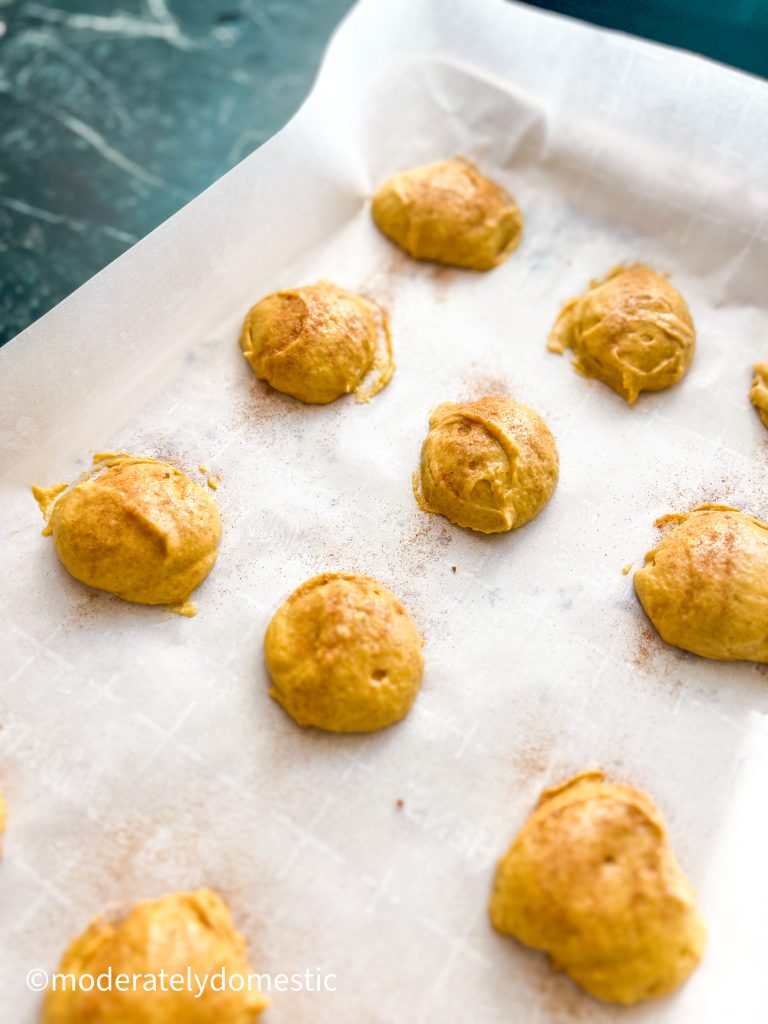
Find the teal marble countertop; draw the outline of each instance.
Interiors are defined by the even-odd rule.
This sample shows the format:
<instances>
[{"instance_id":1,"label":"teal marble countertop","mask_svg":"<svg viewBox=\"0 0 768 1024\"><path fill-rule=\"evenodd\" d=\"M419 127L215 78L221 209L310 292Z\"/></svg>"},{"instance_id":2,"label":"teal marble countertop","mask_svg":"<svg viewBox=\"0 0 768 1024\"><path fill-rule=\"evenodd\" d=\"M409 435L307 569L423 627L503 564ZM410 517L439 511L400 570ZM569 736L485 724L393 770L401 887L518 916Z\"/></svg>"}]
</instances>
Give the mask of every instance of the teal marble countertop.
<instances>
[{"instance_id":1,"label":"teal marble countertop","mask_svg":"<svg viewBox=\"0 0 768 1024\"><path fill-rule=\"evenodd\" d=\"M32 0L0 0L0 302L0 343L14 336L231 168L286 123L309 91L329 36L353 0Z\"/></svg>"},{"instance_id":2,"label":"teal marble countertop","mask_svg":"<svg viewBox=\"0 0 768 1024\"><path fill-rule=\"evenodd\" d=\"M353 0L0 0L0 309L0 344L15 335L223 174L285 124L309 91L329 35ZM539 0L538 5L696 50L768 75L768 0L744 0L722 5L704 0Z\"/></svg>"},{"instance_id":3,"label":"teal marble countertop","mask_svg":"<svg viewBox=\"0 0 768 1024\"><path fill-rule=\"evenodd\" d=\"M525 0L536 6L583 19L604 27L616 29L695 52L762 77L768 77L768 0Z\"/></svg>"}]
</instances>

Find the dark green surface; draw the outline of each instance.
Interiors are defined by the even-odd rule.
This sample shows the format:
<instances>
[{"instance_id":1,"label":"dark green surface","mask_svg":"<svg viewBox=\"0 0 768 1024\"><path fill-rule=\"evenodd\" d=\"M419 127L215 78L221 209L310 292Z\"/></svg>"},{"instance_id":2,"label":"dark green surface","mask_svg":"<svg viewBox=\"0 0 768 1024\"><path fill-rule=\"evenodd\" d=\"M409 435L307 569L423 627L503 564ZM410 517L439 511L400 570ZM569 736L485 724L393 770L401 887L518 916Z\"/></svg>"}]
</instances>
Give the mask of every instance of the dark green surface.
<instances>
[{"instance_id":1,"label":"dark green surface","mask_svg":"<svg viewBox=\"0 0 768 1024\"><path fill-rule=\"evenodd\" d=\"M51 0L0 0L0 21L6 29L0 44L0 343L15 335L207 186L280 128L297 108L310 87L329 34L353 0ZM720 4L678 0L550 0L537 4L702 52L768 75L768 0L734 0Z\"/></svg>"},{"instance_id":2,"label":"dark green surface","mask_svg":"<svg viewBox=\"0 0 768 1024\"><path fill-rule=\"evenodd\" d=\"M51 3L0 0L0 18L8 27L0 43L0 342L15 335L223 174L285 124L308 92L330 33L353 0L55 0Z\"/></svg>"},{"instance_id":3,"label":"dark green surface","mask_svg":"<svg viewBox=\"0 0 768 1024\"><path fill-rule=\"evenodd\" d=\"M768 0L630 0L532 0L532 5L590 21L602 26L620 30L693 51L764 77L768 77Z\"/></svg>"}]
</instances>

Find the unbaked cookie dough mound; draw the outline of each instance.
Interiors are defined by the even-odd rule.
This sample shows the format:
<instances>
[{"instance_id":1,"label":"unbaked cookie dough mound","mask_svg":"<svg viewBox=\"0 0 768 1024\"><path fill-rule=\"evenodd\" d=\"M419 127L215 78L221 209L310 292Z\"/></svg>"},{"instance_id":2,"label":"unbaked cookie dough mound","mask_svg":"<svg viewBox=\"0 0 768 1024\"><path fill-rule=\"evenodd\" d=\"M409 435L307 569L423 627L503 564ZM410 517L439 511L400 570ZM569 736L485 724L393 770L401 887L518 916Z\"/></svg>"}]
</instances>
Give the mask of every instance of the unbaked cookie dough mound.
<instances>
[{"instance_id":1,"label":"unbaked cookie dough mound","mask_svg":"<svg viewBox=\"0 0 768 1024\"><path fill-rule=\"evenodd\" d=\"M602 380L631 405L642 391L663 390L677 383L687 371L693 358L695 343L695 328L685 300L666 278L643 264L628 267L616 266L603 281L593 280L585 293L565 303L550 334L548 349L561 354L570 347L574 354L574 368L584 375Z\"/></svg>"},{"instance_id":2,"label":"unbaked cookie dough mound","mask_svg":"<svg viewBox=\"0 0 768 1024\"><path fill-rule=\"evenodd\" d=\"M113 982L110 991L73 989L72 985L47 990L41 1024L222 1024L251 1024L270 1003L249 979L252 973L242 936L234 929L228 908L216 894L206 889L188 893L179 893L140 903L116 924L98 918L68 947L58 971L84 980L83 989L90 985L89 979L112 973L113 979L119 975L142 976L136 990L120 991ZM211 979L218 972L225 982L219 992L208 983L199 997L194 977ZM145 991L142 981L154 976L157 991ZM170 980L171 975L183 975L183 983L174 992ZM165 972L165 991L161 991L161 972ZM191 973L193 988L187 987L187 972Z\"/></svg>"},{"instance_id":3,"label":"unbaked cookie dough mound","mask_svg":"<svg viewBox=\"0 0 768 1024\"><path fill-rule=\"evenodd\" d=\"M194 614L194 606L189 599L193 590L206 578L216 559L222 526L216 505L208 493L177 468L154 459L104 455L95 458L92 472L69 488L64 484L51 489L32 488L48 524L43 534L52 535L59 560L72 576L94 589L110 592L127 601L152 605L167 605L184 614Z\"/></svg>"},{"instance_id":4,"label":"unbaked cookie dough mound","mask_svg":"<svg viewBox=\"0 0 768 1024\"><path fill-rule=\"evenodd\" d=\"M692 887L678 865L658 811L646 793L626 785L606 782L601 771L586 772L542 793L537 807L498 865L489 911L495 929L549 955L554 968L563 970L586 991L603 1000L627 1005L673 991L688 977L702 955L707 936Z\"/></svg>"},{"instance_id":5,"label":"unbaked cookie dough mound","mask_svg":"<svg viewBox=\"0 0 768 1024\"><path fill-rule=\"evenodd\" d=\"M416 259L486 272L504 261L520 242L523 223L522 216L515 202L503 189L481 174L473 164L464 158L455 158L409 170L395 175L380 187L373 199L372 212L375 223L383 233Z\"/></svg>"},{"instance_id":6,"label":"unbaked cookie dough mound","mask_svg":"<svg viewBox=\"0 0 768 1024\"><path fill-rule=\"evenodd\" d=\"M441 514L457 525L488 534L508 531L524 525L543 509L555 489L559 472L559 458L555 439L541 416L530 408L505 397L487 396L475 401L441 404L432 412L429 422L430 429L422 448L420 482L414 477L414 493L421 508L428 512Z\"/></svg>"},{"instance_id":7,"label":"unbaked cookie dough mound","mask_svg":"<svg viewBox=\"0 0 768 1024\"><path fill-rule=\"evenodd\" d=\"M365 402L388 384L395 372L387 314L368 299L323 280L317 284L278 292L267 296L251 308L245 320L240 340L243 353L257 377L266 381L275 389L309 404L328 404L346 394L354 393L358 401Z\"/></svg>"},{"instance_id":8,"label":"unbaked cookie dough mound","mask_svg":"<svg viewBox=\"0 0 768 1024\"><path fill-rule=\"evenodd\" d=\"M759 363L754 366L754 375L752 385L749 392L750 401L757 411L763 425L768 428L768 363Z\"/></svg>"},{"instance_id":9,"label":"unbaked cookie dough mound","mask_svg":"<svg viewBox=\"0 0 768 1024\"><path fill-rule=\"evenodd\" d=\"M642 606L657 631L666 642L700 656L722 661L745 660L768 664L768 524L729 506L721 505L701 505L684 514L667 516L657 521L657 527L672 526L654 549L647 553L644 566L635 572L633 579L635 589Z\"/></svg>"},{"instance_id":10,"label":"unbaked cookie dough mound","mask_svg":"<svg viewBox=\"0 0 768 1024\"><path fill-rule=\"evenodd\" d=\"M362 733L382 729L402 719L408 712L418 692L423 671L422 640L412 619L394 596L377 581L365 576L327 573L308 580L297 589L276 612L267 629L264 644L266 664L273 684L270 693L297 723L339 733Z\"/></svg>"}]
</instances>

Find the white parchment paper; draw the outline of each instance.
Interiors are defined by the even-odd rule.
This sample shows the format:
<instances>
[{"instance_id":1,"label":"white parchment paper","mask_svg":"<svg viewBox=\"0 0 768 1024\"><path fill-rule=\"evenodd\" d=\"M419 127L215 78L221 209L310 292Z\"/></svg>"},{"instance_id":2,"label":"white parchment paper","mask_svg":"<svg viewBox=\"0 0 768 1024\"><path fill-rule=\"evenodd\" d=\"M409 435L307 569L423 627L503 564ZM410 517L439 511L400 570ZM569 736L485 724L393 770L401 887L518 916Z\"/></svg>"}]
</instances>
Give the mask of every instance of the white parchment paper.
<instances>
[{"instance_id":1,"label":"white parchment paper","mask_svg":"<svg viewBox=\"0 0 768 1024\"><path fill-rule=\"evenodd\" d=\"M25 988L27 970L54 967L67 942L96 914L168 891L209 884L227 897L259 972L321 969L338 975L337 992L276 995L269 1022L379 1024L611 1021L759 1022L765 1015L765 779L768 678L759 666L705 662L664 646L650 629L621 570L654 544L654 517L712 499L768 515L768 437L747 400L752 362L768 355L768 91L765 84L700 60L495 0L363 0L336 35L312 98L282 133L1 352L3 642L0 648L0 783L11 808L0 878L2 971L1 1020L36 1021L40 998ZM678 996L628 1011L601 1006L549 971L544 958L492 933L485 914L493 866L545 786L592 765L647 789L663 809L680 859L700 890L712 937L704 964ZM217 497L225 528L219 563L197 594L199 614L193 621L89 592L61 570L28 486L69 479L110 447L167 458L194 475L200 463L222 478ZM377 736L337 737L299 730L268 697L260 647L268 618L298 582L325 569L374 574L405 601L426 637L424 690L406 722ZM410 488L430 410L437 402L503 390L541 411L559 439L563 475L553 500L535 522L507 536L478 537L417 510ZM398 370L391 385L368 405L304 406L258 385L236 346L242 316L264 293L323 277L370 294L389 307ZM700 341L692 370L682 385L628 407L608 389L585 381L544 345L561 302L621 260L643 260L670 274L692 307ZM486 275L441 270L402 258L371 224L368 197L384 175L457 152L467 155L515 194L526 216L525 241L505 265Z\"/></svg>"}]
</instances>

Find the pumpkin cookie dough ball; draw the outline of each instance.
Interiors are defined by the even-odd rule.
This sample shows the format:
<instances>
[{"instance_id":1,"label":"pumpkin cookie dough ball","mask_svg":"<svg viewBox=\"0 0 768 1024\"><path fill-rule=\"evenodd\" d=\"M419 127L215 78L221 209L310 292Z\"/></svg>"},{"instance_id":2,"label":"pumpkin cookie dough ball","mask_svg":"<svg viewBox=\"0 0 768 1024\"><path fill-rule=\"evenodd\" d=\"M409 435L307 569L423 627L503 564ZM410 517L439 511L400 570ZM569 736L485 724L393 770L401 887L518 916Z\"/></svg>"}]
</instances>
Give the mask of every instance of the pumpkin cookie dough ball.
<instances>
[{"instance_id":1,"label":"pumpkin cookie dough ball","mask_svg":"<svg viewBox=\"0 0 768 1024\"><path fill-rule=\"evenodd\" d=\"M519 243L522 231L522 216L513 199L501 188L478 172L475 166L466 159L456 158L406 171L396 175L383 184L374 197L372 207L373 218L380 230L414 258L481 271L489 270L503 262Z\"/></svg>"},{"instance_id":2,"label":"pumpkin cookie dough ball","mask_svg":"<svg viewBox=\"0 0 768 1024\"><path fill-rule=\"evenodd\" d=\"M685 300L666 278L644 265L638 264L627 268L617 265L603 281L593 280L584 295L566 302L550 334L548 349L561 354L568 348L573 349L575 369L586 376L602 380L631 405L642 391L663 390L677 383L689 368L694 354L695 329Z\"/></svg>"},{"instance_id":3,"label":"pumpkin cookie dough ball","mask_svg":"<svg viewBox=\"0 0 768 1024\"><path fill-rule=\"evenodd\" d=\"M627 1004L673 991L688 977L702 955L707 936L693 890L674 857L663 821L649 796L633 787L605 782L603 772L587 772L542 793L537 807L499 864L489 908L494 928L550 955L554 969L561 969L588 992L605 1001Z\"/></svg>"},{"instance_id":4,"label":"pumpkin cookie dough ball","mask_svg":"<svg viewBox=\"0 0 768 1024\"><path fill-rule=\"evenodd\" d=\"M228 908L216 894L206 889L191 893L174 894L138 904L124 919L114 924L98 919L67 949L59 969L61 973L95 978L112 970L113 978L120 974L161 977L161 971L166 973L165 991L160 991L161 982L157 980L157 991L145 991L140 983L135 990L121 991L113 984L111 991L79 990L67 985L47 991L41 1024L182 1024L251 1024L270 1003L248 979L252 972L242 936L234 929ZM195 975L209 977L224 970L226 982L220 992L207 985L200 996L194 984ZM170 981L172 975L184 975L179 991L174 991ZM192 975L193 987L187 988L187 971Z\"/></svg>"},{"instance_id":5,"label":"pumpkin cookie dough ball","mask_svg":"<svg viewBox=\"0 0 768 1024\"><path fill-rule=\"evenodd\" d=\"M343 574L322 574L303 583L278 610L268 626L265 638L265 659L273 685L270 693L301 726L313 726L336 733L372 732L395 723L407 714L419 689L423 669L422 640L409 614L389 591L370 577Z\"/></svg>"},{"instance_id":6,"label":"pumpkin cookie dough ball","mask_svg":"<svg viewBox=\"0 0 768 1024\"><path fill-rule=\"evenodd\" d=\"M392 378L394 367L387 316L378 306L363 297L324 281L317 284L271 294L252 307L245 320L240 340L241 349L257 377L266 381L275 389L310 404L327 404L346 394L354 393L358 401L364 402L383 389ZM367 386L362 385L364 380L372 372L374 377Z\"/></svg>"},{"instance_id":7,"label":"pumpkin cookie dough ball","mask_svg":"<svg viewBox=\"0 0 768 1024\"><path fill-rule=\"evenodd\" d=\"M220 514L209 494L177 468L154 459L119 456L96 458L91 474L68 489L65 484L49 490L32 488L48 522L44 534L52 534L59 560L73 577L95 589L110 592L127 601L153 605L167 605L184 614L195 614L194 606L189 600L192 591L206 578L216 559L221 532Z\"/></svg>"},{"instance_id":8,"label":"pumpkin cookie dough ball","mask_svg":"<svg viewBox=\"0 0 768 1024\"><path fill-rule=\"evenodd\" d=\"M746 660L768 664L768 524L728 506L702 505L685 514L667 516L657 521L657 526L675 525L662 538L658 546L646 554L644 566L635 572L633 580L635 589L642 606L655 628L666 642L700 656L723 661Z\"/></svg>"},{"instance_id":9,"label":"pumpkin cookie dough ball","mask_svg":"<svg viewBox=\"0 0 768 1024\"><path fill-rule=\"evenodd\" d=\"M508 398L487 396L478 400L458 403L443 403L432 412L429 422L430 430L422 448L420 485L414 477L414 492L420 507L428 512L441 514L457 525L488 534L508 531L524 525L541 511L554 491L559 475L559 458L555 439L543 419L533 410Z\"/></svg>"},{"instance_id":10,"label":"pumpkin cookie dough ball","mask_svg":"<svg viewBox=\"0 0 768 1024\"><path fill-rule=\"evenodd\" d=\"M768 429L768 363L759 363L754 366L754 375L752 384L749 394L750 400L758 413L761 421Z\"/></svg>"}]
</instances>

